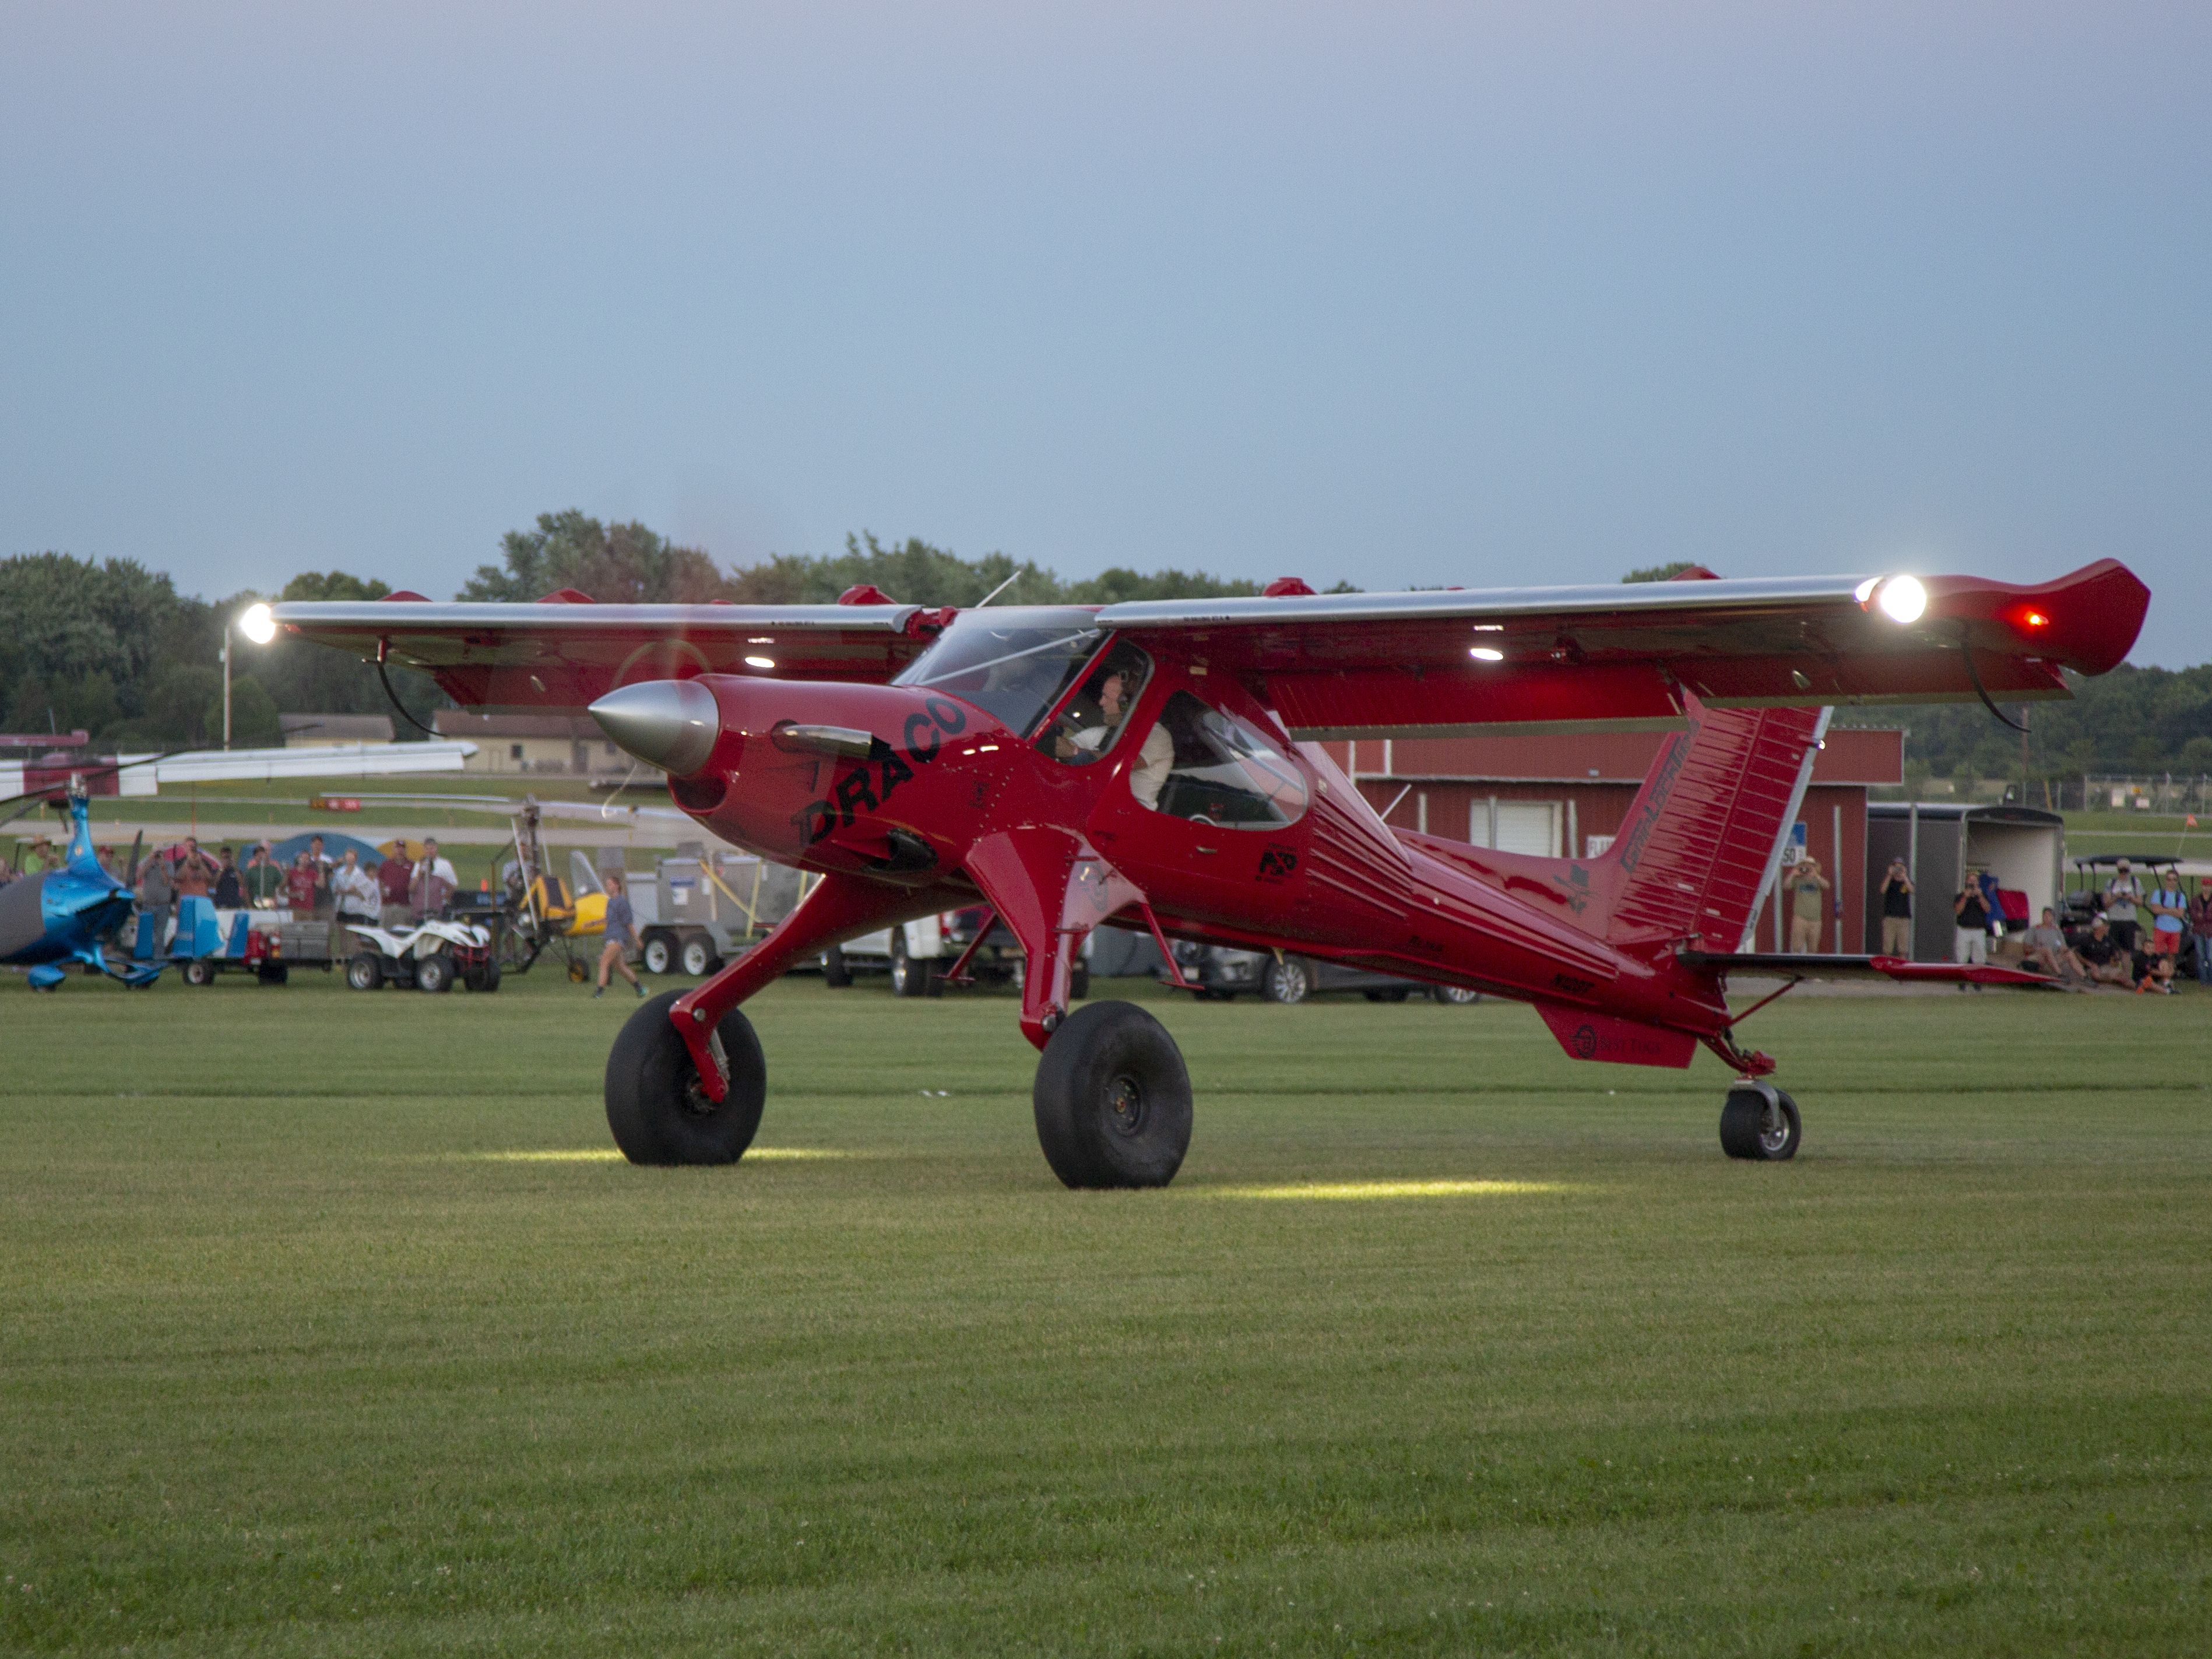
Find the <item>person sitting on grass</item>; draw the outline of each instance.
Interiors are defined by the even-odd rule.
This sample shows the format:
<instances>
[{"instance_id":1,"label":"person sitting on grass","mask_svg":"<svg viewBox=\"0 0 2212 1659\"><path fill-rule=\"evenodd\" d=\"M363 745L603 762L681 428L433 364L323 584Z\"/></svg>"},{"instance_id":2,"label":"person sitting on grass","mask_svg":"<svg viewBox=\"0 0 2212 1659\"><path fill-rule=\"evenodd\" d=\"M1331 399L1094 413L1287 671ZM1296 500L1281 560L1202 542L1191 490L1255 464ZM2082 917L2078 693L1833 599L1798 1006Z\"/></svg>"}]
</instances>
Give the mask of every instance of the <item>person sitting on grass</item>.
<instances>
[{"instance_id":1,"label":"person sitting on grass","mask_svg":"<svg viewBox=\"0 0 2212 1659\"><path fill-rule=\"evenodd\" d=\"M645 995L641 983L626 959L629 950L636 945L634 908L626 894L624 878L619 873L609 871L604 878L608 897L605 915L605 942L597 969L597 986L592 995L596 999L604 995L609 985L611 969L618 971L629 982L639 999Z\"/></svg>"},{"instance_id":2,"label":"person sitting on grass","mask_svg":"<svg viewBox=\"0 0 2212 1659\"><path fill-rule=\"evenodd\" d=\"M2175 994L2175 955L2170 952L2149 952L2148 966L2135 987L2138 994Z\"/></svg>"},{"instance_id":3,"label":"person sitting on grass","mask_svg":"<svg viewBox=\"0 0 2212 1659\"><path fill-rule=\"evenodd\" d=\"M2052 908L2044 907L2039 924L2022 934L2023 960L2027 966L2063 979L2085 979L2089 976L2079 957L2067 944Z\"/></svg>"},{"instance_id":4,"label":"person sitting on grass","mask_svg":"<svg viewBox=\"0 0 2212 1659\"><path fill-rule=\"evenodd\" d=\"M2075 953L2094 981L2125 987L2133 978L2131 953L2122 947L2106 920L2100 915L2093 921L2089 935L2081 941Z\"/></svg>"}]
</instances>

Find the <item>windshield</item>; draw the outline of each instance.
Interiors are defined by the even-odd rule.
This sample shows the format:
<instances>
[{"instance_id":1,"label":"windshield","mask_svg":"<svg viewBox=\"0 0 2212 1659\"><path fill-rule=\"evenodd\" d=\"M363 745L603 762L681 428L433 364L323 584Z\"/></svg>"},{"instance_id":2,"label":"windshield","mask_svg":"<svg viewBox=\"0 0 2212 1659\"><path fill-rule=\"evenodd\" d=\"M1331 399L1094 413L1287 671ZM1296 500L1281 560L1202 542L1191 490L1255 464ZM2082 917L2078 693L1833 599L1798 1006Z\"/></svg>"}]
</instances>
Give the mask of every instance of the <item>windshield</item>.
<instances>
[{"instance_id":1,"label":"windshield","mask_svg":"<svg viewBox=\"0 0 2212 1659\"><path fill-rule=\"evenodd\" d=\"M1090 611L1080 609L1057 607L965 611L956 618L939 640L894 679L893 684L942 690L983 708L1012 730L1024 735L1054 702L1097 647L1103 634Z\"/></svg>"}]
</instances>

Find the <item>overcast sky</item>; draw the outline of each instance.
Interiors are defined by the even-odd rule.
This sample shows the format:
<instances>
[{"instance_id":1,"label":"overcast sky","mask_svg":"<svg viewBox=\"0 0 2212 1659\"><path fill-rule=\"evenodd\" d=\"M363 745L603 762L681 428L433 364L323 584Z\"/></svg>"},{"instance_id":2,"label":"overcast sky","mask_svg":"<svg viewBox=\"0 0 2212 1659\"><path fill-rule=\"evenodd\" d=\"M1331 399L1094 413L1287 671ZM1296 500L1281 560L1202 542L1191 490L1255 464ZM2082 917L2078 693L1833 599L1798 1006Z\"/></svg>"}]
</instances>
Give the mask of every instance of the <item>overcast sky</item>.
<instances>
[{"instance_id":1,"label":"overcast sky","mask_svg":"<svg viewBox=\"0 0 2212 1659\"><path fill-rule=\"evenodd\" d=\"M2212 460L2212 6L2044 4L993 5L100 5L10 4L0 76L0 550L137 557L210 597L334 567L448 596L506 531L561 507L642 520L728 561L836 549L850 529L1033 558L1073 576L1116 563L1387 586L1613 579L1632 566L1691 556L1731 574L1948 569L2037 580L2106 554L2126 558L2160 594L2137 661L2205 661Z\"/></svg>"}]
</instances>

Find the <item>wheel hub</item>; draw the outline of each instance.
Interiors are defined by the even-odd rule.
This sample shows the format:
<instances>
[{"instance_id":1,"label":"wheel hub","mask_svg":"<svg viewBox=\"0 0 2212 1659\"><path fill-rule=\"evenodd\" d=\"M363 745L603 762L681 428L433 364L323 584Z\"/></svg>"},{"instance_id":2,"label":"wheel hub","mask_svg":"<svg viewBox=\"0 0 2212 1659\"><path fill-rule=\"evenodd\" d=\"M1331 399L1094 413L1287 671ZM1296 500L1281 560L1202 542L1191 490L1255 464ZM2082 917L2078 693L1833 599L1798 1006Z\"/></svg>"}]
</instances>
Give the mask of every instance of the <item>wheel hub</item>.
<instances>
[{"instance_id":1,"label":"wheel hub","mask_svg":"<svg viewBox=\"0 0 2212 1659\"><path fill-rule=\"evenodd\" d=\"M1789 1125L1778 1100L1771 1099L1765 1103L1761 1115L1759 1137L1761 1146L1770 1155L1779 1152L1787 1144L1789 1138Z\"/></svg>"},{"instance_id":2,"label":"wheel hub","mask_svg":"<svg viewBox=\"0 0 2212 1659\"><path fill-rule=\"evenodd\" d=\"M1146 1103L1141 1085L1133 1079L1124 1073L1113 1078L1106 1088L1105 1103L1108 1108L1107 1121L1115 1132L1125 1137L1133 1137L1143 1132L1146 1115Z\"/></svg>"}]
</instances>

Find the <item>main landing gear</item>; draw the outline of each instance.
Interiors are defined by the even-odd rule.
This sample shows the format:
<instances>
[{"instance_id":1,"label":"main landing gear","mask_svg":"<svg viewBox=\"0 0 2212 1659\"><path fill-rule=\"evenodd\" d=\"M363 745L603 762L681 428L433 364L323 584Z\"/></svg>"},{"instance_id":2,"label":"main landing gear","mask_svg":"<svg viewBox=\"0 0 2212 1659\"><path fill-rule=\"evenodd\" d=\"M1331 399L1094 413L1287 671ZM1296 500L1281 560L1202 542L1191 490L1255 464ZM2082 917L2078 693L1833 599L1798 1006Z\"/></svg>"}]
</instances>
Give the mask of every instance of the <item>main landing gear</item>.
<instances>
[{"instance_id":1,"label":"main landing gear","mask_svg":"<svg viewBox=\"0 0 2212 1659\"><path fill-rule=\"evenodd\" d=\"M1188 1149L1194 1123L1189 1077L1176 1043L1154 1016L1131 1003L1108 1001L1085 1005L1060 1022L1042 1051L1033 1088L1034 1114L1041 1146L1053 1172L1070 1188L1164 1187L1174 1177Z\"/></svg>"},{"instance_id":2,"label":"main landing gear","mask_svg":"<svg viewBox=\"0 0 2212 1659\"><path fill-rule=\"evenodd\" d=\"M617 1146L632 1164L660 1165L730 1164L740 1158L757 1133L764 1104L766 1068L757 1037L744 1014L732 1008L719 1020L708 1047L729 1068L726 1098L716 1103L702 1085L698 1071L668 1012L682 993L672 990L647 1000L628 1019L608 1055L605 1089L607 1118Z\"/></svg>"},{"instance_id":3,"label":"main landing gear","mask_svg":"<svg viewBox=\"0 0 2212 1659\"><path fill-rule=\"evenodd\" d=\"M1720 1139L1724 1152L1732 1158L1761 1161L1784 1161L1795 1157L1802 1138L1801 1116L1796 1104L1787 1093L1763 1079L1739 1078L1727 1095L1720 1119Z\"/></svg>"}]
</instances>

